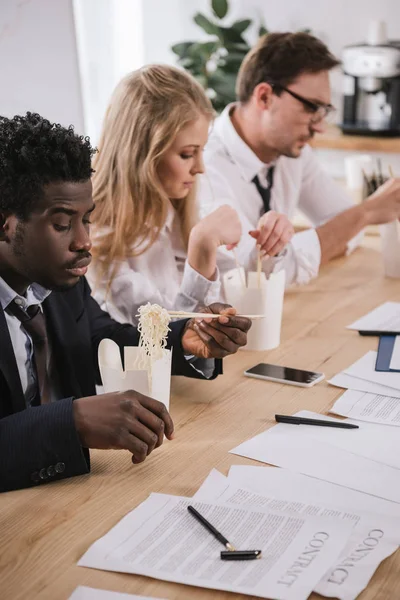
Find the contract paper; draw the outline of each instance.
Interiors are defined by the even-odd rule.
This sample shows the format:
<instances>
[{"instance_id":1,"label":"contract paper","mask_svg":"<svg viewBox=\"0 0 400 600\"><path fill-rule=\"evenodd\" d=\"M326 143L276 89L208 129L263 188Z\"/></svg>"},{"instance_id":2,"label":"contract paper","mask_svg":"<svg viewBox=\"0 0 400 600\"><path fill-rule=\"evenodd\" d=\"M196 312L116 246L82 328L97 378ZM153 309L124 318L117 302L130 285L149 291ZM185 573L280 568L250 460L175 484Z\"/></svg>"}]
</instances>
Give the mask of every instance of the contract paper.
<instances>
[{"instance_id":1,"label":"contract paper","mask_svg":"<svg viewBox=\"0 0 400 600\"><path fill-rule=\"evenodd\" d=\"M393 397L400 398L400 390L386 386L348 375L342 372L332 378L327 382L330 384L337 387L377 394L381 394Z\"/></svg>"},{"instance_id":2,"label":"contract paper","mask_svg":"<svg viewBox=\"0 0 400 600\"><path fill-rule=\"evenodd\" d=\"M92 588L84 586L78 586L68 600L158 600L147 597L122 593L114 592Z\"/></svg>"},{"instance_id":3,"label":"contract paper","mask_svg":"<svg viewBox=\"0 0 400 600\"><path fill-rule=\"evenodd\" d=\"M400 520L400 504L396 503L328 482L282 468L236 465L230 468L228 478L229 482L240 487L245 487L262 494L272 495L277 494L281 497L289 497L295 491L297 500L304 503L311 502L327 505L332 504L343 509L367 512L379 513L386 516L392 516Z\"/></svg>"},{"instance_id":4,"label":"contract paper","mask_svg":"<svg viewBox=\"0 0 400 600\"><path fill-rule=\"evenodd\" d=\"M330 410L331 413L352 418L357 420L385 425L400 426L400 398L397 398L384 395L370 393L354 390L347 390L335 403Z\"/></svg>"},{"instance_id":5,"label":"contract paper","mask_svg":"<svg viewBox=\"0 0 400 600\"><path fill-rule=\"evenodd\" d=\"M99 569L139 574L164 580L206 588L223 590L278 600L306 600L323 575L335 561L347 543L353 530L353 523L346 521L339 522L328 518L288 514L261 507L236 506L224 503L198 502L192 499L158 494L152 494L145 502L131 512L103 537L93 544L81 559L77 565ZM220 559L220 551L225 548L186 510L190 503L239 549L262 549L261 560L226 562Z\"/></svg>"},{"instance_id":6,"label":"contract paper","mask_svg":"<svg viewBox=\"0 0 400 600\"><path fill-rule=\"evenodd\" d=\"M302 426L293 425L289 434L271 434L269 430L258 435L230 451L235 454L298 472L356 490L395 502L400 503L400 471L385 464L379 463L318 440L310 436L297 436L292 430Z\"/></svg>"},{"instance_id":7,"label":"contract paper","mask_svg":"<svg viewBox=\"0 0 400 600\"><path fill-rule=\"evenodd\" d=\"M342 600L354 600L368 584L379 564L397 550L400 540L400 526L397 519L383 516L378 514L358 512L351 509L339 509L331 504L325 505L318 504L313 499L309 502L299 502L295 488L281 496L278 491L275 495L260 494L251 490L230 483L228 479L217 471L212 471L193 498L199 501L215 501L238 505L268 507L292 514L312 515L330 518L339 522L348 521L353 524L353 532L343 551L318 584L314 591L324 596L338 598Z\"/></svg>"},{"instance_id":8,"label":"contract paper","mask_svg":"<svg viewBox=\"0 0 400 600\"><path fill-rule=\"evenodd\" d=\"M346 328L359 331L400 332L400 303L396 302L386 302L353 323Z\"/></svg>"}]
</instances>

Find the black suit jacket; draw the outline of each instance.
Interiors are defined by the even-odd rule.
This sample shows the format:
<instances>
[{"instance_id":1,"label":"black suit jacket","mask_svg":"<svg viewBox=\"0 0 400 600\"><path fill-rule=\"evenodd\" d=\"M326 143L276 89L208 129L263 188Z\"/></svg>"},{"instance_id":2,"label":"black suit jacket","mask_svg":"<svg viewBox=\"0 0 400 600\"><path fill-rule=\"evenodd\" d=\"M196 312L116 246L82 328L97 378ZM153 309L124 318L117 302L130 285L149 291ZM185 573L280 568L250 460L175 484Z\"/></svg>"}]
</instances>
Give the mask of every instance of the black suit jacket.
<instances>
[{"instance_id":1,"label":"black suit jacket","mask_svg":"<svg viewBox=\"0 0 400 600\"><path fill-rule=\"evenodd\" d=\"M27 408L25 402L14 353L4 313L0 305L0 491L7 491L89 472L90 468L89 452L81 447L74 423L72 406L73 398L96 395L95 384L101 382L97 361L97 352L100 341L105 338L113 339L120 347L137 345L139 338L137 329L128 324L122 325L116 322L98 306L91 296L89 284L83 277L74 288L64 292L53 292L43 303L54 363L62 392L60 401L42 406ZM184 357L181 341L185 321L179 321L171 324L171 331L168 338L168 347L174 346L172 369L172 374L200 378L200 374L190 366ZM221 361L216 361L214 377L221 373Z\"/></svg>"}]
</instances>

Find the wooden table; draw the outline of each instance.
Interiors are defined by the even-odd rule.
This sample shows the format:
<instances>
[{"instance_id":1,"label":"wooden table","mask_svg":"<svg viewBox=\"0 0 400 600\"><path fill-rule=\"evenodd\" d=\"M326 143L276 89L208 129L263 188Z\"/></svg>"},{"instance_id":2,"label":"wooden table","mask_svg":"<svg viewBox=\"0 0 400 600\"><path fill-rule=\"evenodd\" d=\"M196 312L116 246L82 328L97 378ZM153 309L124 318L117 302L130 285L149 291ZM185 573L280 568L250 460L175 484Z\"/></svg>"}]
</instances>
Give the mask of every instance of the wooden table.
<instances>
[{"instance_id":1,"label":"wooden table","mask_svg":"<svg viewBox=\"0 0 400 600\"><path fill-rule=\"evenodd\" d=\"M352 151L374 152L387 153L400 153L400 137L388 137L370 136L343 134L340 128L334 125L329 125L324 133L318 134L310 141L310 145L315 148Z\"/></svg>"},{"instance_id":2,"label":"wooden table","mask_svg":"<svg viewBox=\"0 0 400 600\"><path fill-rule=\"evenodd\" d=\"M337 260L323 269L318 279L307 286L288 291L285 302L282 342L278 349L268 352L241 352L225 361L225 375L212 382L195 381L177 377L173 383L171 410L176 425L176 439L157 450L141 466L132 466L129 453L121 451L93 451L91 474L35 488L0 495L0 596L2 600L66 600L78 584L169 599L244 599L250 597L168 583L139 576L99 571L77 567L77 561L94 541L103 535L153 491L186 496L192 496L213 467L226 474L232 464L259 464L227 453L234 446L273 425L273 414L290 413L303 409L326 413L342 391L323 382L310 389L288 386L246 378L242 371L262 360L324 372L327 379L353 362L369 350L378 347L376 338L360 337L356 332L347 330L345 326L383 302L400 299L400 281L383 278L380 254L374 248L374 238L365 241L372 247L359 249L350 258ZM400 598L400 551L381 565L365 592L359 597L363 600L384 600Z\"/></svg>"}]
</instances>

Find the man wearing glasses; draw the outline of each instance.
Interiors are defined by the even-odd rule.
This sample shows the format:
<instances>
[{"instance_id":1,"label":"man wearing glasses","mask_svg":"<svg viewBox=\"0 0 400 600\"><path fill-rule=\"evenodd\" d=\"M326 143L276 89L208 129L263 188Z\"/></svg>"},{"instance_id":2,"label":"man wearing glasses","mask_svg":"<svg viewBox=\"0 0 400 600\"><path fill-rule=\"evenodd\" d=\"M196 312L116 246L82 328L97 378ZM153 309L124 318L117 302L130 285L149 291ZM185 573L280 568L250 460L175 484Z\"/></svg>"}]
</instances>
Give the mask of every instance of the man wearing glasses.
<instances>
[{"instance_id":1,"label":"man wearing glasses","mask_svg":"<svg viewBox=\"0 0 400 600\"><path fill-rule=\"evenodd\" d=\"M238 102L228 106L216 120L205 151L206 178L201 182L200 199L203 214L215 208L217 203L229 203L238 211L244 231L251 235L244 235L237 249L238 260L247 268L254 269L257 253L256 245L261 248L263 270L267 273L285 268L288 283L306 283L318 275L320 265L351 250L356 244L357 236L366 225L390 222L400 217L400 180L387 181L365 204L355 206L343 190L334 183L321 167L308 144L315 134L324 131L327 119L333 114L334 108L330 102L329 71L340 64L320 40L306 33L274 33L263 37L245 58L239 71L236 87ZM282 238L280 212L291 219L298 210L305 214L313 224L313 228L296 234L277 258L273 258L275 241ZM231 256L225 250L218 261L222 271L235 265Z\"/></svg>"}]
</instances>

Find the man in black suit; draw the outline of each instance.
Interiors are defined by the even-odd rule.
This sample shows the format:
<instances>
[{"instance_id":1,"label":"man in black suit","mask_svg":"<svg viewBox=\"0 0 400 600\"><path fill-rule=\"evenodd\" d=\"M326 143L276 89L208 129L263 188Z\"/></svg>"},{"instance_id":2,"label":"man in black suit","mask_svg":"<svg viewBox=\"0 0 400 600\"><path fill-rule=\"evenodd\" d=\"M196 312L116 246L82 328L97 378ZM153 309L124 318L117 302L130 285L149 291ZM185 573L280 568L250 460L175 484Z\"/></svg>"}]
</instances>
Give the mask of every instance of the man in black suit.
<instances>
[{"instance_id":1,"label":"man in black suit","mask_svg":"<svg viewBox=\"0 0 400 600\"><path fill-rule=\"evenodd\" d=\"M96 396L95 383L99 381L97 354L99 342L106 337L112 339L121 347L138 344L139 334L133 326L117 324L93 300L84 276L91 259L89 230L90 214L94 208L90 178L93 151L88 140L35 114L27 113L26 117L0 118L0 492L90 472L89 448L118 448L130 450L134 464L142 462L151 451L162 444L164 436L173 439L173 422L164 404L133 391ZM220 358L234 352L245 343L250 321L236 316L234 309L216 303L208 309L221 314L218 320L183 321L172 323L167 346L174 346L172 373L200 378L207 369L213 378L221 371Z\"/></svg>"}]
</instances>

